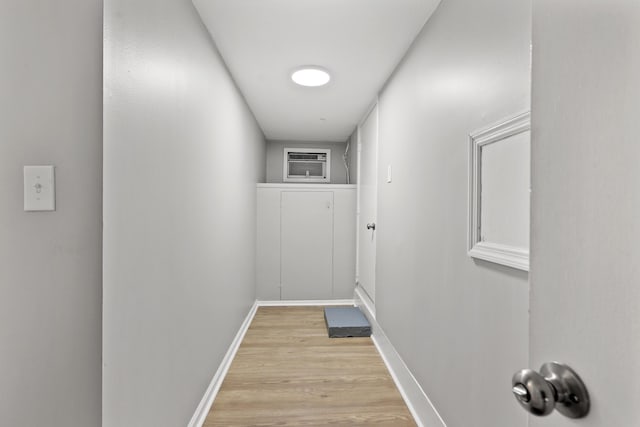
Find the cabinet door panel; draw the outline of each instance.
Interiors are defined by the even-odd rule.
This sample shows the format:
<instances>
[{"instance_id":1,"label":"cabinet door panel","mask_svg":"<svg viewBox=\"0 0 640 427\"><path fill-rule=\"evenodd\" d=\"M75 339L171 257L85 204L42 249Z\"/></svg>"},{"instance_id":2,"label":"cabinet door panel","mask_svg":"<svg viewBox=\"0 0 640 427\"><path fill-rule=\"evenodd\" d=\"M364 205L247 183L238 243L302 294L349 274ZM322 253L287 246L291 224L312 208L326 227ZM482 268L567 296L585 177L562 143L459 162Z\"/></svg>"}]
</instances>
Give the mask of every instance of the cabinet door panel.
<instances>
[{"instance_id":1,"label":"cabinet door panel","mask_svg":"<svg viewBox=\"0 0 640 427\"><path fill-rule=\"evenodd\" d=\"M277 188L258 188L257 195L257 223L256 246L256 299L261 300L281 300L280 241L281 235L280 226L281 190Z\"/></svg>"},{"instance_id":2,"label":"cabinet door panel","mask_svg":"<svg viewBox=\"0 0 640 427\"><path fill-rule=\"evenodd\" d=\"M356 242L356 204L355 189L334 190L334 244L333 267L333 293L332 297L335 299L349 299L353 298L355 286Z\"/></svg>"},{"instance_id":3,"label":"cabinet door panel","mask_svg":"<svg viewBox=\"0 0 640 427\"><path fill-rule=\"evenodd\" d=\"M312 192L290 191L282 191L281 196L281 273L282 299L328 299L332 298L333 274L332 260L333 256L333 192L327 191Z\"/></svg>"}]
</instances>

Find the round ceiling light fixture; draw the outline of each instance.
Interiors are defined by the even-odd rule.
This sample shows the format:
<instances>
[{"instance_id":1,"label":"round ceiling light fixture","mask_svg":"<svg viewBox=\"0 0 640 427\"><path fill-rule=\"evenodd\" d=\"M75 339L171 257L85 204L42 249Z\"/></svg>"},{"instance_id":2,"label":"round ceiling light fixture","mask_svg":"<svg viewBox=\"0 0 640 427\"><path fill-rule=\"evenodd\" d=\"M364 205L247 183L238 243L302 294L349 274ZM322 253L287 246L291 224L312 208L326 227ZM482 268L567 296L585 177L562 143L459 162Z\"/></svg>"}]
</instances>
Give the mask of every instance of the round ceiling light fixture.
<instances>
[{"instance_id":1,"label":"round ceiling light fixture","mask_svg":"<svg viewBox=\"0 0 640 427\"><path fill-rule=\"evenodd\" d=\"M315 66L305 66L299 68L291 74L291 79L298 85L310 87L317 87L326 85L331 79L330 74L323 68Z\"/></svg>"}]
</instances>

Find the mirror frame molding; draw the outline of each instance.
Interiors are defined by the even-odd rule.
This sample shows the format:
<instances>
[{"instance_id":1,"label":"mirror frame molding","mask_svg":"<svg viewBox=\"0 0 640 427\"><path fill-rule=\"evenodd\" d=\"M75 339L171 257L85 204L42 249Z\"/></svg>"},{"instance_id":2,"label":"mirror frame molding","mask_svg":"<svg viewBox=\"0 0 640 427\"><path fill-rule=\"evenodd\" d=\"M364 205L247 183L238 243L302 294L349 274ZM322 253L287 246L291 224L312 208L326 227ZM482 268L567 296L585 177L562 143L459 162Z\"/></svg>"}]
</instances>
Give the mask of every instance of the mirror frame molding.
<instances>
[{"instance_id":1,"label":"mirror frame molding","mask_svg":"<svg viewBox=\"0 0 640 427\"><path fill-rule=\"evenodd\" d=\"M498 123L474 132L469 135L469 217L468 240L468 256L500 264L529 272L529 248L517 247L495 242L481 241L481 186L482 148L489 144L507 141L513 136L531 130L530 112L528 111L498 122Z\"/></svg>"}]
</instances>

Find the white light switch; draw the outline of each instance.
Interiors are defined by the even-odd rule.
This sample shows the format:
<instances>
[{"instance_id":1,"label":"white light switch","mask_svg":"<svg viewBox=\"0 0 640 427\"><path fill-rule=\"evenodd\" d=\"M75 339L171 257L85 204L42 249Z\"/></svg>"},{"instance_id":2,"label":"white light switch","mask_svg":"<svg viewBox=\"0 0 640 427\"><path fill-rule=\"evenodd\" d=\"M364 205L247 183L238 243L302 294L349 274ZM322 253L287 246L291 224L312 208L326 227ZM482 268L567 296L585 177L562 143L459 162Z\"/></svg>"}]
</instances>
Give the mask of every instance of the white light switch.
<instances>
[{"instance_id":1,"label":"white light switch","mask_svg":"<svg viewBox=\"0 0 640 427\"><path fill-rule=\"evenodd\" d=\"M24 166L24 211L55 211L55 191L54 166Z\"/></svg>"},{"instance_id":2,"label":"white light switch","mask_svg":"<svg viewBox=\"0 0 640 427\"><path fill-rule=\"evenodd\" d=\"M391 183L392 181L392 169L391 165L388 165L387 176L387 183Z\"/></svg>"}]
</instances>

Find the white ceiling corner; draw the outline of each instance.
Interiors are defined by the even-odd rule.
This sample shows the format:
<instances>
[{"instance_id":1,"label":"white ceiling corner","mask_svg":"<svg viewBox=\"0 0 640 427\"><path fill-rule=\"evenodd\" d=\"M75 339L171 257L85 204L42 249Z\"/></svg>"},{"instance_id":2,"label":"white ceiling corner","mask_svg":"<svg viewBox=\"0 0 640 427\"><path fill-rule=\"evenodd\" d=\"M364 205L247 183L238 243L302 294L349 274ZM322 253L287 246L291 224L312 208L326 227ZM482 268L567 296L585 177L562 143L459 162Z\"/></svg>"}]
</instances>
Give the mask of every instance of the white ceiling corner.
<instances>
[{"instance_id":1,"label":"white ceiling corner","mask_svg":"<svg viewBox=\"0 0 640 427\"><path fill-rule=\"evenodd\" d=\"M307 141L346 141L427 20L441 0L192 0L235 80L268 139ZM299 87L290 80L293 70L302 65L318 65L330 71L332 80L328 85L317 88Z\"/></svg>"}]
</instances>

